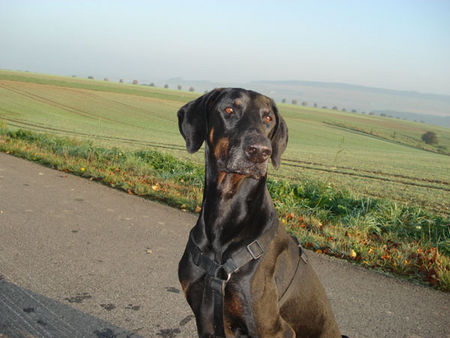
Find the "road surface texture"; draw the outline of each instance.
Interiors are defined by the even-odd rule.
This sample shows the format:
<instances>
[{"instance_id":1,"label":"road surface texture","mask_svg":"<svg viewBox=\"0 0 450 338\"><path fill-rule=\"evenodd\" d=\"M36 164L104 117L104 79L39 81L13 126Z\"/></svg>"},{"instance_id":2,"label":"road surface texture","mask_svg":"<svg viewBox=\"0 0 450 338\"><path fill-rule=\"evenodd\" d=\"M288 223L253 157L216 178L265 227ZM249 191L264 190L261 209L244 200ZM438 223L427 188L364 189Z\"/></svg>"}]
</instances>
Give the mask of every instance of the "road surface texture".
<instances>
[{"instance_id":1,"label":"road surface texture","mask_svg":"<svg viewBox=\"0 0 450 338\"><path fill-rule=\"evenodd\" d=\"M196 216L106 187L100 184L0 153L0 337L196 337L195 321L181 291L177 278L177 265L188 237L188 232L196 220ZM351 337L450 337L450 298L447 294L360 268L344 261L308 252L309 259L322 281L333 306L341 331Z\"/></svg>"}]
</instances>

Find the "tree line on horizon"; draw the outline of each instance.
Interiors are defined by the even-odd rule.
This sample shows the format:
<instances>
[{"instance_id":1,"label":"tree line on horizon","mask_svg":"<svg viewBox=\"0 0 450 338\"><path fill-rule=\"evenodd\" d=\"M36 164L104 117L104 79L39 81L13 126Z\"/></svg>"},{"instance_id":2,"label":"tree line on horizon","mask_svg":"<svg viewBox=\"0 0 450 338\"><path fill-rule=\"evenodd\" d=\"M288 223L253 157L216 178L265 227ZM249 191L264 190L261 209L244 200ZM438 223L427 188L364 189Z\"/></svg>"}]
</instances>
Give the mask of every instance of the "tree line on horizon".
<instances>
[{"instance_id":1,"label":"tree line on horizon","mask_svg":"<svg viewBox=\"0 0 450 338\"><path fill-rule=\"evenodd\" d=\"M421 140L427 144L437 145L439 142L436 134L432 131L428 131L422 135ZM404 118L396 117L384 113L380 113L379 116L381 117L394 118L398 119L407 120ZM335 104L331 109L332 110L347 112L346 108L339 109ZM353 113L365 115L367 113L364 111L359 112L355 109L351 109L350 112ZM147 84L140 84L144 86L156 87L155 83L153 82ZM298 105L298 99L292 99L291 102L292 105ZM308 107L308 102L306 101L302 101L300 106ZM132 85L139 85L139 80L132 80ZM188 90L193 93L196 89L191 85ZM311 107L319 108L319 105L315 101ZM367 115L374 116L378 115L375 112L371 111ZM286 104L287 102L287 98L281 99L281 103ZM182 90L182 85L179 84L176 86L178 90ZM169 85L167 83L163 85L163 88L168 89ZM125 83L124 79L122 78L117 82L121 83ZM320 108L325 109L330 109L324 105ZM94 79L94 76L88 76L88 79ZM105 77L103 81L109 81L109 78ZM414 120L416 122L425 123L424 121L420 121ZM208 89L203 92L208 94ZM72 77L76 77L76 75L72 75Z\"/></svg>"}]
</instances>

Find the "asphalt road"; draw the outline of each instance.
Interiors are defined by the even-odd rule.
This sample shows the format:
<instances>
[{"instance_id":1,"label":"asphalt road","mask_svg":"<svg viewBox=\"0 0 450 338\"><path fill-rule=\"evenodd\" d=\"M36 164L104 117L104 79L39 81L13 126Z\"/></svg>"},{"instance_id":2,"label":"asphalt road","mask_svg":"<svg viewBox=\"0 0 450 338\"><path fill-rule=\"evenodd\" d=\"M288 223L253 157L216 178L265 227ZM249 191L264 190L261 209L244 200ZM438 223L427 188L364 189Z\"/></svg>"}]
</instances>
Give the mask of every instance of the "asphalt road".
<instances>
[{"instance_id":1,"label":"asphalt road","mask_svg":"<svg viewBox=\"0 0 450 338\"><path fill-rule=\"evenodd\" d=\"M178 284L176 269L190 229L195 222L196 216L109 188L103 185L0 153L0 337L125 337L130 336L159 337L194 337L196 331L193 317ZM450 337L450 295L360 268L347 262L308 252L310 260L326 289L342 332L351 337Z\"/></svg>"}]
</instances>

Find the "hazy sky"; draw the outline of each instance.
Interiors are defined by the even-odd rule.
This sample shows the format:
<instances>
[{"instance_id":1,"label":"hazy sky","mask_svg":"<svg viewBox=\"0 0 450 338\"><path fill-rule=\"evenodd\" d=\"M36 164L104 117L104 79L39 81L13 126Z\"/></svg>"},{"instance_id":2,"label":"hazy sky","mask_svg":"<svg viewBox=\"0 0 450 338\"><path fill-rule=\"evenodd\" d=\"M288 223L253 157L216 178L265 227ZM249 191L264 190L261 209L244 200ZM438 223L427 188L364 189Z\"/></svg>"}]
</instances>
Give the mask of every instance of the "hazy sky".
<instances>
[{"instance_id":1,"label":"hazy sky","mask_svg":"<svg viewBox=\"0 0 450 338\"><path fill-rule=\"evenodd\" d=\"M345 0L313 1L170 1L135 1L5 0L0 0L0 69L26 70L54 74L132 79L155 82L175 77L193 80L231 81L242 82L254 80L298 80L340 82L395 89L437 93L450 95L450 1L424 0L371 0L349 1Z\"/></svg>"}]
</instances>

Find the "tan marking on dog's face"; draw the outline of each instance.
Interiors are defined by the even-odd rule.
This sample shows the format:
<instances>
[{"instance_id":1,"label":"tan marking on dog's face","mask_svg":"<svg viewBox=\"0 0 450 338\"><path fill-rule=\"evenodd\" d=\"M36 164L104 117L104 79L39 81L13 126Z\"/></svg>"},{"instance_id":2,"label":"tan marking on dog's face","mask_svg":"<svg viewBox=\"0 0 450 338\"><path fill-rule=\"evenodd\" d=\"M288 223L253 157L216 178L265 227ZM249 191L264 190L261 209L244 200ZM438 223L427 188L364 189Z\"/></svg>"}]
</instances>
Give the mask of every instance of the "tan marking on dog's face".
<instances>
[{"instance_id":1,"label":"tan marking on dog's face","mask_svg":"<svg viewBox=\"0 0 450 338\"><path fill-rule=\"evenodd\" d=\"M234 186L236 186L241 183L242 179L246 176L239 174L232 174L231 177L231 184Z\"/></svg>"},{"instance_id":2,"label":"tan marking on dog's face","mask_svg":"<svg viewBox=\"0 0 450 338\"><path fill-rule=\"evenodd\" d=\"M212 127L209 134L209 140L211 144L213 143L214 135L214 127Z\"/></svg>"},{"instance_id":3,"label":"tan marking on dog's face","mask_svg":"<svg viewBox=\"0 0 450 338\"><path fill-rule=\"evenodd\" d=\"M226 156L228 152L229 140L227 137L223 137L218 140L216 145L214 147L214 154L217 160L222 157L224 157Z\"/></svg>"},{"instance_id":4,"label":"tan marking on dog's face","mask_svg":"<svg viewBox=\"0 0 450 338\"><path fill-rule=\"evenodd\" d=\"M272 103L271 99L263 95L259 95L255 97L254 102L257 106L263 107L267 107L268 111L272 105Z\"/></svg>"},{"instance_id":5,"label":"tan marking on dog's face","mask_svg":"<svg viewBox=\"0 0 450 338\"><path fill-rule=\"evenodd\" d=\"M226 173L222 171L218 173L218 183L219 187L221 185L223 181L226 176Z\"/></svg>"},{"instance_id":6,"label":"tan marking on dog's face","mask_svg":"<svg viewBox=\"0 0 450 338\"><path fill-rule=\"evenodd\" d=\"M245 177L245 175L240 174L220 172L219 174L219 178L218 185L220 189L223 198L230 198L234 196L237 192L239 188Z\"/></svg>"}]
</instances>

